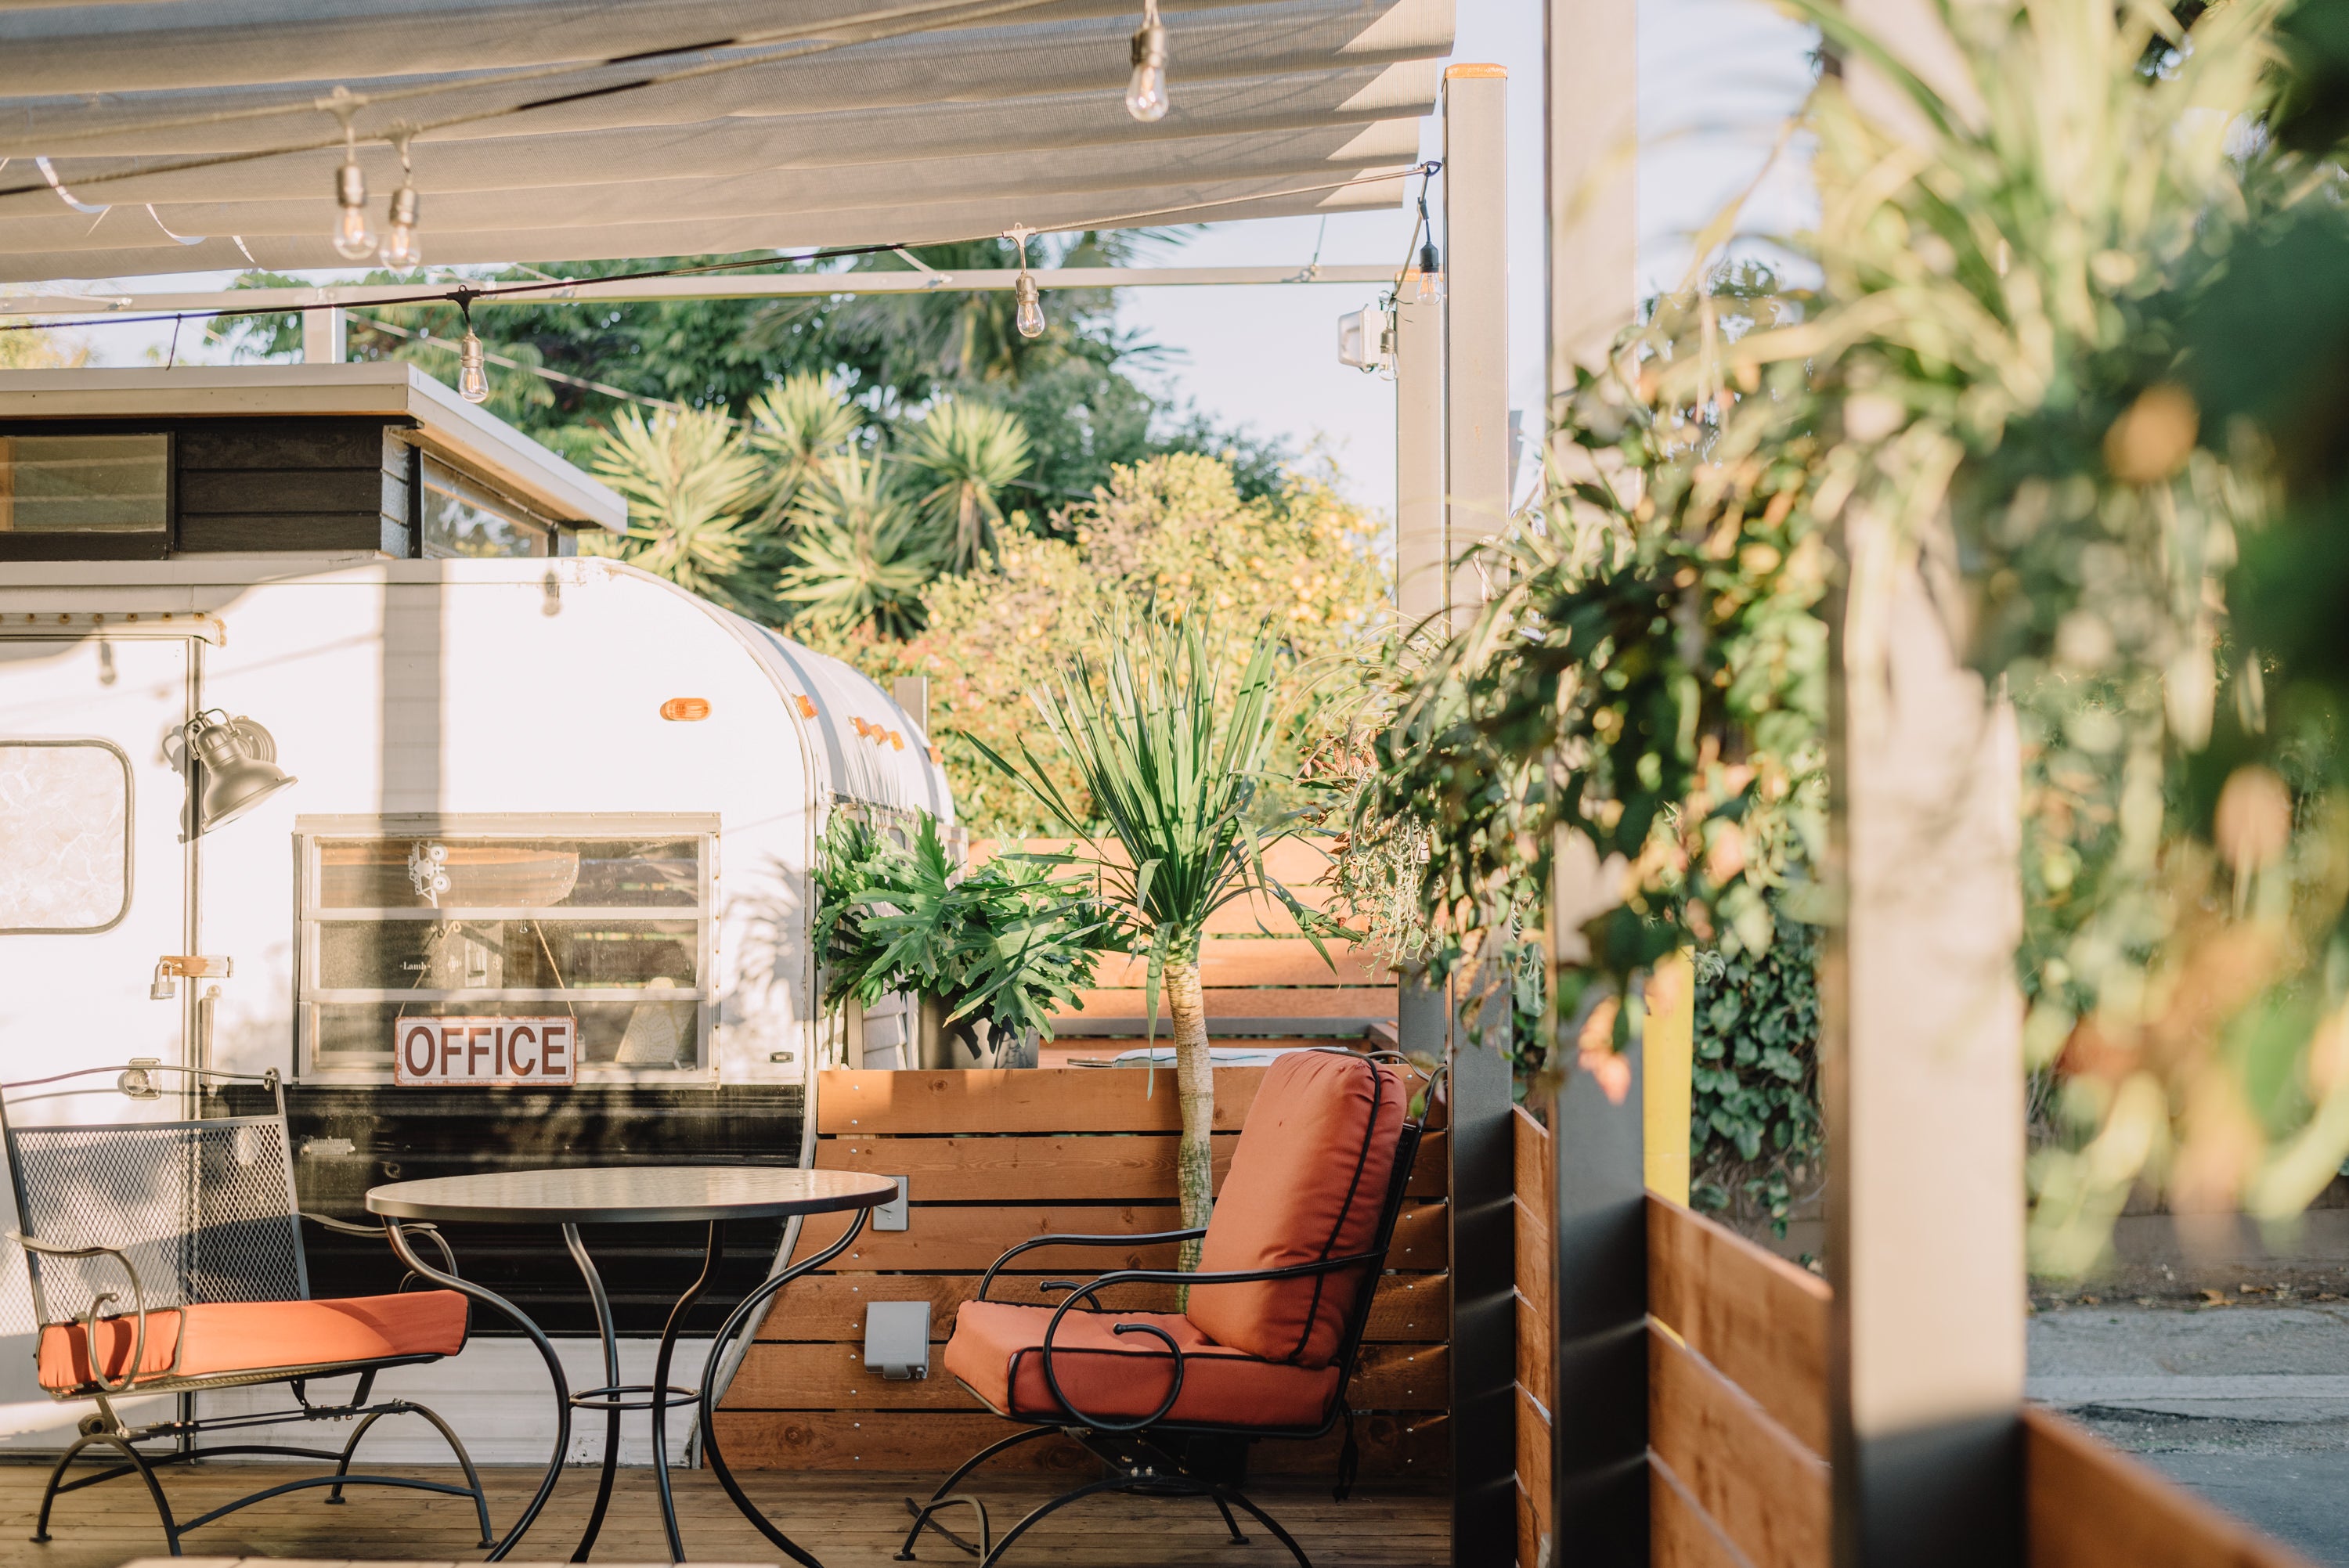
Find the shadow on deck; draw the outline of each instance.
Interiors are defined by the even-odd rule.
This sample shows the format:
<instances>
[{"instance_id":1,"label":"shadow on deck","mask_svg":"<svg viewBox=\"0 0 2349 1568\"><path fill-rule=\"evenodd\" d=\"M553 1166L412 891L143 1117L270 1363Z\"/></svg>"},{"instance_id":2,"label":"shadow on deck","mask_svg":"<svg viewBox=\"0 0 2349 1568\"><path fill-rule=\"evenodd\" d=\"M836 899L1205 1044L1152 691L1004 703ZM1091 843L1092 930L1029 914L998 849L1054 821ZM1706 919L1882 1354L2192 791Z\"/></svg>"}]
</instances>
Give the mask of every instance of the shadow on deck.
<instances>
[{"instance_id":1,"label":"shadow on deck","mask_svg":"<svg viewBox=\"0 0 2349 1568\"><path fill-rule=\"evenodd\" d=\"M468 1500L388 1489L357 1489L344 1506L326 1506L319 1492L296 1493L262 1503L188 1536L183 1548L191 1558L252 1556L460 1562L481 1560ZM1010 1562L1094 1568L1203 1564L1274 1568L1289 1561L1274 1540L1252 1529L1247 1548L1231 1545L1210 1503L1102 1496L1052 1516L1014 1547ZM1441 1491L1384 1483L1360 1486L1347 1503L1333 1503L1327 1483L1267 1478L1249 1491L1294 1533L1319 1568L1420 1568L1446 1561L1449 1503ZM864 1568L891 1562L909 1522L904 1498L927 1494L938 1477L882 1474L792 1474L746 1471L744 1486L786 1532L831 1568ZM0 1465L0 1563L50 1568L109 1568L167 1550L151 1510L134 1478L61 1498L47 1547L28 1543L47 1466ZM775 1563L781 1555L740 1517L706 1470L675 1475L688 1557L704 1563ZM667 1561L650 1470L625 1470L594 1558L615 1564ZM593 1500L594 1469L568 1470L543 1516L512 1555L516 1563L545 1563L569 1557ZM304 1469L221 1462L177 1471L166 1482L175 1511L186 1518ZM1057 1489L1051 1478L1012 1476L980 1488L1000 1531ZM487 1470L493 1520L502 1530L516 1514L543 1472L517 1468ZM936 1564L968 1564L973 1559L926 1533L918 1560ZM399 1467L393 1473L442 1477L440 1470ZM968 1532L968 1511L951 1525Z\"/></svg>"}]
</instances>

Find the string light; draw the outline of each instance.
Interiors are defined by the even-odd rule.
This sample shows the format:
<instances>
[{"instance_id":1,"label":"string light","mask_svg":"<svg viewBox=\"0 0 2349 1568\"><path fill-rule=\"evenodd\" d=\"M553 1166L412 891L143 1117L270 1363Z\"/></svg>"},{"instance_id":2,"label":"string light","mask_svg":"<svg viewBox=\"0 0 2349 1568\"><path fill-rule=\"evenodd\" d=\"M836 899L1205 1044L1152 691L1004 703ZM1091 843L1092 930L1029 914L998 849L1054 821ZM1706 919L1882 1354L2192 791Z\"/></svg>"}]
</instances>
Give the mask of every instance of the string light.
<instances>
[{"instance_id":1,"label":"string light","mask_svg":"<svg viewBox=\"0 0 2349 1568\"><path fill-rule=\"evenodd\" d=\"M1022 336L1030 339L1040 338L1046 330L1046 319L1040 304L1040 288L1028 270L1027 242L1032 231L1022 228L1006 232L1006 237L1016 238L1020 249L1020 269L1014 284L1016 328Z\"/></svg>"},{"instance_id":2,"label":"string light","mask_svg":"<svg viewBox=\"0 0 2349 1568\"><path fill-rule=\"evenodd\" d=\"M1423 182L1419 199L1420 221L1427 236L1420 251L1416 298L1420 304L1440 304L1446 298L1447 291L1440 253L1434 240L1432 222L1427 213L1425 186Z\"/></svg>"},{"instance_id":3,"label":"string light","mask_svg":"<svg viewBox=\"0 0 2349 1568\"><path fill-rule=\"evenodd\" d=\"M1161 120L1170 108L1165 67L1168 60L1168 34L1159 16L1158 0L1145 0L1143 24L1133 36L1131 46L1133 71L1125 98L1126 108L1133 119L1146 123Z\"/></svg>"},{"instance_id":4,"label":"string light","mask_svg":"<svg viewBox=\"0 0 2349 1568\"><path fill-rule=\"evenodd\" d=\"M455 294L462 316L465 331L460 344L460 370L458 391L464 400L476 404L485 402L490 395L485 367L485 350L471 324L470 305L476 291L461 290Z\"/></svg>"},{"instance_id":5,"label":"string light","mask_svg":"<svg viewBox=\"0 0 2349 1568\"><path fill-rule=\"evenodd\" d=\"M378 242L369 225L366 211L367 193L364 173L357 161L348 113L343 116L347 160L337 168L336 182L338 216L331 239L335 251L347 259L360 262L377 251Z\"/></svg>"},{"instance_id":6,"label":"string light","mask_svg":"<svg viewBox=\"0 0 2349 1568\"><path fill-rule=\"evenodd\" d=\"M382 260L392 268L409 271L420 266L422 258L417 232L421 202L413 184L408 136L402 135L396 143L402 165L403 181L390 200L388 230L381 252Z\"/></svg>"}]
</instances>

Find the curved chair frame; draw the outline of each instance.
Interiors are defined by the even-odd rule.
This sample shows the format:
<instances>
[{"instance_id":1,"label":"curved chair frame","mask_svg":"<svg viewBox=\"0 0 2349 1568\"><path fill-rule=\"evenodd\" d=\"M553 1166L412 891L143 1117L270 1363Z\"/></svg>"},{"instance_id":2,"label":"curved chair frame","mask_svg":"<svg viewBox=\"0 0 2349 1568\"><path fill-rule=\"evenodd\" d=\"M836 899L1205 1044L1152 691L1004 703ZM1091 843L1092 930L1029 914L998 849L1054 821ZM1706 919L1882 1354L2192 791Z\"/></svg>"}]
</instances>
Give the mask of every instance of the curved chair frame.
<instances>
[{"instance_id":1,"label":"curved chair frame","mask_svg":"<svg viewBox=\"0 0 2349 1568\"><path fill-rule=\"evenodd\" d=\"M1167 1270L1117 1270L1081 1282L1048 1278L1038 1286L1043 1293L1070 1293L1054 1309L1040 1351L1046 1382L1065 1416L1025 1417L998 1408L972 1390L994 1413L1026 1428L975 1453L944 1480L925 1504L906 1500L914 1521L895 1560L914 1561L916 1543L926 1527L994 1568L1020 1537L1047 1516L1074 1502L1102 1492L1206 1498L1215 1503L1235 1544L1246 1541L1232 1514L1235 1507L1257 1521L1287 1549L1299 1568L1312 1565L1295 1538L1231 1481L1198 1471L1188 1462L1185 1439L1194 1438L1315 1439L1344 1423L1347 1433L1334 1496L1341 1502L1350 1493L1358 1460L1346 1390L1352 1380L1375 1290L1392 1236L1444 1067L1428 1075L1395 1052L1369 1054L1422 1073L1427 1102L1420 1120L1404 1119L1372 1246L1361 1253L1274 1269L1195 1273ZM1332 1363L1338 1367L1337 1392L1318 1424L1290 1428L1168 1421L1182 1389L1185 1357L1171 1336L1150 1324L1119 1324L1113 1333L1146 1333L1163 1341L1173 1358L1172 1386L1155 1411L1139 1421L1092 1417L1068 1398L1052 1368L1053 1338L1064 1316L1084 1301L1086 1311L1102 1312L1097 1294L1113 1285L1136 1283L1208 1284L1257 1282L1352 1271L1362 1276ZM985 1505L955 1489L982 1464L1016 1446L1058 1432L1094 1453L1109 1470L1102 1478L1051 1498L1015 1523L999 1541L991 1539ZM1134 1247L1203 1238L1204 1227L1141 1234L1039 1236L1008 1249L986 1272L974 1299L983 1302L1005 1265L1021 1253L1049 1246ZM967 1502L977 1509L982 1540L975 1550L932 1517L940 1510Z\"/></svg>"},{"instance_id":2,"label":"curved chair frame","mask_svg":"<svg viewBox=\"0 0 2349 1568\"><path fill-rule=\"evenodd\" d=\"M131 1298L130 1314L103 1310L122 1305L118 1293L101 1289L76 1318L95 1341L100 1318L134 1317L132 1356L121 1378L110 1379L93 1364L91 1384L49 1393L59 1403L93 1400L98 1408L52 1469L39 1503L32 1542L47 1543L54 1504L58 1496L135 1474L144 1482L175 1557L187 1533L264 1500L299 1491L328 1487L330 1503L340 1503L346 1486L387 1486L471 1499L483 1546L495 1562L511 1551L551 1492L567 1439L567 1420L539 1496L502 1542L494 1542L486 1494L477 1468L456 1433L438 1413L406 1398L372 1398L376 1374L388 1367L440 1359L429 1354L192 1377L179 1374L180 1341L168 1368L141 1377L150 1317L181 1309L150 1305L146 1284L123 1249L103 1245L66 1246L20 1233L11 1235L32 1258L111 1259L126 1277ZM230 1455L310 1459L332 1463L332 1471L266 1487L183 1522L175 1517L158 1473L171 1466ZM352 1470L359 1441L385 1416L415 1415L429 1423L448 1443L464 1474L466 1485ZM367 1227L295 1209L295 1215L337 1233L385 1237L409 1271L399 1289L429 1282L503 1311L534 1337L560 1387L563 1376L553 1349L519 1312L495 1295L456 1277L456 1263L446 1239L430 1225L406 1228L430 1240L445 1266L426 1265L397 1227ZM121 1092L134 1099L157 1099L151 1074L176 1071L199 1083L207 1079L258 1083L271 1090L282 1138L285 1118L283 1086L275 1071L256 1075L140 1062L0 1085L0 1135L8 1136L20 1222L27 1206L5 1098L8 1092L113 1073ZM131 1424L113 1407L115 1398L281 1384L289 1385L294 1408ZM355 1418L360 1422L339 1449L280 1444L233 1444L194 1449L184 1440L203 1435L291 1421L340 1421ZM348 1400L314 1403L306 1387L314 1379L347 1376L358 1378ZM111 1463L96 1473L67 1479L74 1465L86 1460ZM173 1446L160 1453L140 1447L160 1441ZM290 1168L285 1178L289 1205L293 1191ZM290 1243L299 1249L298 1225Z\"/></svg>"}]
</instances>

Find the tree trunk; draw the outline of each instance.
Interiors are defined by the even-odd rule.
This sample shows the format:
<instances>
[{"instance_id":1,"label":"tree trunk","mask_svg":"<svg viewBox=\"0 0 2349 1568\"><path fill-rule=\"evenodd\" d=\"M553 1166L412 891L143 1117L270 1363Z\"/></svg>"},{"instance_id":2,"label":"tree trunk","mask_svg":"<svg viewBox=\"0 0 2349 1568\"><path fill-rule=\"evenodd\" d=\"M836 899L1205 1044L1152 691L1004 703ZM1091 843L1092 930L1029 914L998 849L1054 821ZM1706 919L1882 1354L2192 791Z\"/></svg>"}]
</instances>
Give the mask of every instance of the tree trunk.
<instances>
[{"instance_id":1,"label":"tree trunk","mask_svg":"<svg viewBox=\"0 0 2349 1568\"><path fill-rule=\"evenodd\" d=\"M1211 1138L1214 1117L1214 1087L1201 976L1196 961L1167 963L1163 980L1172 1013L1182 1131L1178 1152L1178 1188L1183 1228L1206 1226L1214 1205ZM1179 1266L1186 1272L1196 1268L1201 1244L1192 1240L1182 1244Z\"/></svg>"}]
</instances>

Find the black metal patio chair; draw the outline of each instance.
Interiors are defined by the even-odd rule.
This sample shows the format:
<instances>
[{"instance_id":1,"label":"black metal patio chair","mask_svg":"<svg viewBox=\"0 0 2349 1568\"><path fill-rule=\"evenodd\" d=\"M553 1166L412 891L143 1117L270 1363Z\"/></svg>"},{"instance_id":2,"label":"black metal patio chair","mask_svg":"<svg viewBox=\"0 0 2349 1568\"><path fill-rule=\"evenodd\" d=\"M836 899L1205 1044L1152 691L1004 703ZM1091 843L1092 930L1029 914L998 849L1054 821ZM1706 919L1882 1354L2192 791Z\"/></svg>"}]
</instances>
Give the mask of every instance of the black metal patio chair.
<instances>
[{"instance_id":1,"label":"black metal patio chair","mask_svg":"<svg viewBox=\"0 0 2349 1568\"><path fill-rule=\"evenodd\" d=\"M434 1411L407 1399L372 1397L382 1369L435 1360L461 1350L470 1326L468 1297L452 1290L411 1290L412 1273L392 1296L311 1300L300 1222L362 1236L384 1232L297 1210L282 1087L276 1074L235 1074L142 1062L0 1085L0 1118L39 1330L36 1375L53 1399L94 1403L44 1488L33 1542L46 1542L56 1497L134 1474L143 1480L175 1556L186 1533L266 1498L323 1486L336 1503L347 1485L393 1486L472 1499L485 1548L492 1532L481 1477L454 1430ZM182 1522L175 1519L158 1471L192 1460L261 1455L332 1461L328 1472L271 1485ZM357 1446L379 1419L413 1414L438 1429L463 1470L466 1485L350 1470ZM166 1073L197 1083L227 1080L265 1085L274 1099L274 1114L125 1120L120 1102L192 1101L196 1096L158 1083ZM135 1423L116 1403L135 1397L191 1394L273 1384L289 1387L292 1408L181 1417ZM195 1441L242 1428L354 1419L359 1423L339 1449ZM347 1399L313 1399L310 1384L349 1375L357 1380ZM97 1094L114 1097L111 1117L98 1123L67 1119ZM430 1236L452 1274L456 1264L445 1241L425 1225L408 1226ZM66 1479L85 1458L113 1461L108 1470Z\"/></svg>"},{"instance_id":2,"label":"black metal patio chair","mask_svg":"<svg viewBox=\"0 0 2349 1568\"><path fill-rule=\"evenodd\" d=\"M975 1453L919 1505L897 1559L909 1561L925 1527L994 1566L1033 1525L1066 1505L1103 1491L1213 1501L1235 1542L1245 1541L1232 1511L1249 1513L1306 1568L1310 1561L1292 1535L1243 1491L1232 1458L1257 1439L1318 1439L1345 1422L1336 1495L1342 1502L1353 1481L1358 1457L1346 1395L1426 1121L1408 1117L1411 1091L1400 1071L1349 1051L1294 1051L1269 1067L1247 1115L1209 1226L1151 1234L1040 1236L1008 1250L988 1270L974 1300L960 1305L944 1365L993 1412L1026 1427ZM994 1542L983 1500L956 1490L979 1466L1015 1446L1059 1432L1102 1461L1102 1475L1042 1503ZM1198 1272L1122 1269L1083 1282L1043 1280L1040 1291L1068 1294L1056 1306L988 1301L996 1278L1019 1254L1051 1245L1134 1247L1202 1239ZM1100 1293L1134 1283L1185 1285L1188 1300L1181 1312L1116 1311L1101 1305ZM933 1515L955 1504L974 1509L981 1535L976 1548L950 1533Z\"/></svg>"}]
</instances>

